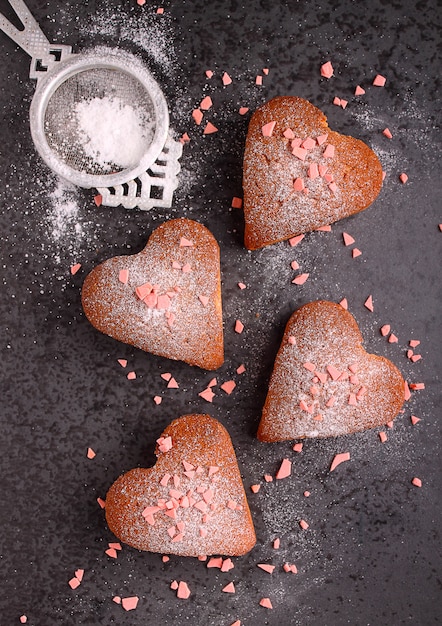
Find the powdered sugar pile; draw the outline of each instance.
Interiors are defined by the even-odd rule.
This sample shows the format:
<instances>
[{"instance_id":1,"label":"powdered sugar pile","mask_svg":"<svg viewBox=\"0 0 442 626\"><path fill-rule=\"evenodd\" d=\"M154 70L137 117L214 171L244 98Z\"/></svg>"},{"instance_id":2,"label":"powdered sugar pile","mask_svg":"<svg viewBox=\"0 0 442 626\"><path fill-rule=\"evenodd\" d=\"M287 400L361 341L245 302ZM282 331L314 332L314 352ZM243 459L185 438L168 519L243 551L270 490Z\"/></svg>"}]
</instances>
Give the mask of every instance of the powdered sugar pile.
<instances>
[{"instance_id":1,"label":"powdered sugar pile","mask_svg":"<svg viewBox=\"0 0 442 626\"><path fill-rule=\"evenodd\" d=\"M115 166L127 168L136 166L141 159L152 135L152 125L146 124L137 108L125 103L119 98L106 96L102 98L96 97L90 100L84 100L77 103L75 108L81 141L85 153L94 160L94 162L104 167L106 171L112 171Z\"/></svg>"}]
</instances>

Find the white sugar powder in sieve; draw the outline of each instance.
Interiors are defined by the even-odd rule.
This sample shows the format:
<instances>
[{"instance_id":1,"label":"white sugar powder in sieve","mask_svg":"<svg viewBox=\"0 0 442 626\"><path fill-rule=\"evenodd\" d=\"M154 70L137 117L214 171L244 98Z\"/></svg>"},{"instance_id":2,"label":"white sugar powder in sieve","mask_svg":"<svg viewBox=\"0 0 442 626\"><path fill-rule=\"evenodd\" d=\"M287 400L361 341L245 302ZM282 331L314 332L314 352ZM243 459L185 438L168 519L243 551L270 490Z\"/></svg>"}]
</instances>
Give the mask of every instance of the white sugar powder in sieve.
<instances>
[{"instance_id":1,"label":"white sugar powder in sieve","mask_svg":"<svg viewBox=\"0 0 442 626\"><path fill-rule=\"evenodd\" d=\"M75 108L80 136L86 155L92 158L94 162L104 167L118 166L124 168L132 167L138 164L146 150L146 143L150 140L152 133L152 124L147 124L141 113L136 108L124 103L121 99L108 97L96 98L78 102Z\"/></svg>"}]
</instances>

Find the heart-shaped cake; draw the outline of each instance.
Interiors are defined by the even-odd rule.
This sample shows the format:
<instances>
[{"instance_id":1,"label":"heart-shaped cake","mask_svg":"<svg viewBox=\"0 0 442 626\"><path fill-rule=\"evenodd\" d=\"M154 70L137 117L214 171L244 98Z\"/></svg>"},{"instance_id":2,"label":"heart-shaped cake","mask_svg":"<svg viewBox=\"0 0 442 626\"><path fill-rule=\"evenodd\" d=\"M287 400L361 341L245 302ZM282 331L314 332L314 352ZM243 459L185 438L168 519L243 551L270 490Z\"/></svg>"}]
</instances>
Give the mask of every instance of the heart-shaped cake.
<instances>
[{"instance_id":1,"label":"heart-shaped cake","mask_svg":"<svg viewBox=\"0 0 442 626\"><path fill-rule=\"evenodd\" d=\"M181 361L210 370L220 367L224 359L219 246L211 233L202 225L189 219L181 218L164 222L151 235L145 248L138 254L108 259L92 270L85 279L82 291L82 305L87 318L100 331L118 340L154 354Z\"/></svg>"},{"instance_id":2,"label":"heart-shaped cake","mask_svg":"<svg viewBox=\"0 0 442 626\"><path fill-rule=\"evenodd\" d=\"M157 441L157 461L153 468L145 469L134 469L123 475L110 487L106 499L106 517L110 530L123 542L141 550L186 556L217 555L239 556L249 551L256 542L255 532L235 454L229 434L221 423L207 415L192 414L183 416L173 421L165 430Z\"/></svg>"},{"instance_id":3,"label":"heart-shaped cake","mask_svg":"<svg viewBox=\"0 0 442 626\"><path fill-rule=\"evenodd\" d=\"M403 405L405 392L404 381L397 367L386 358L367 353L362 346L363 337L353 316L338 304L326 301L316 301L302 306L292 315L287 324L282 342L276 358L257 436L262 441L271 442L301 438L326 437L348 434L384 425L395 418Z\"/></svg>"},{"instance_id":4,"label":"heart-shaped cake","mask_svg":"<svg viewBox=\"0 0 442 626\"><path fill-rule=\"evenodd\" d=\"M286 96L272 99L259 108L253 115L250 121L245 148L243 174L245 233L245 246L251 250L260 248L324 226L365 209L375 200L382 186L382 167L375 153L362 141L332 131L328 126L326 116L317 108L305 99Z\"/></svg>"}]
</instances>

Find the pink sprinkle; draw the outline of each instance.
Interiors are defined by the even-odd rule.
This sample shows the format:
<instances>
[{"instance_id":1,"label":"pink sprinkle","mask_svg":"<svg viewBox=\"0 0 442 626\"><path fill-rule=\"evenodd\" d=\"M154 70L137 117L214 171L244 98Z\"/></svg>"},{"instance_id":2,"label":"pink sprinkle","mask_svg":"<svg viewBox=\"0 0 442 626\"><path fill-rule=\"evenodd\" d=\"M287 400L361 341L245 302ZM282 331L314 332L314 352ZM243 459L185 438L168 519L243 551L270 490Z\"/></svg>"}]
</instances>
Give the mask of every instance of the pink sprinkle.
<instances>
[{"instance_id":1,"label":"pink sprinkle","mask_svg":"<svg viewBox=\"0 0 442 626\"><path fill-rule=\"evenodd\" d=\"M179 138L180 143L185 144L190 142L190 138L188 134L187 133L183 133L183 134L180 139Z\"/></svg>"},{"instance_id":2,"label":"pink sprinkle","mask_svg":"<svg viewBox=\"0 0 442 626\"><path fill-rule=\"evenodd\" d=\"M412 414L410 418L413 426L417 424L420 420L421 422L421 418L419 418L413 415Z\"/></svg>"},{"instance_id":3,"label":"pink sprinkle","mask_svg":"<svg viewBox=\"0 0 442 626\"><path fill-rule=\"evenodd\" d=\"M109 545L109 547L119 551L123 550L122 549L122 547L120 543L118 542L110 542ZM79 578L78 572L83 572L84 574L84 570L77 570L75 573L75 575L81 580L80 576ZM82 578L82 575L81 576Z\"/></svg>"},{"instance_id":4,"label":"pink sprinkle","mask_svg":"<svg viewBox=\"0 0 442 626\"><path fill-rule=\"evenodd\" d=\"M398 341L397 335L396 337L392 332L388 338L388 342L391 343L397 343Z\"/></svg>"},{"instance_id":5,"label":"pink sprinkle","mask_svg":"<svg viewBox=\"0 0 442 626\"><path fill-rule=\"evenodd\" d=\"M373 301L371 294L366 300L364 303L364 306L371 312L375 311L374 310Z\"/></svg>"},{"instance_id":6,"label":"pink sprinkle","mask_svg":"<svg viewBox=\"0 0 442 626\"><path fill-rule=\"evenodd\" d=\"M209 79L213 77L213 71L210 70L206 70L205 73L206 77Z\"/></svg>"},{"instance_id":7,"label":"pink sprinkle","mask_svg":"<svg viewBox=\"0 0 442 626\"><path fill-rule=\"evenodd\" d=\"M204 135L212 134L218 132L218 128L215 126L210 122L208 122L205 127L203 132L203 136Z\"/></svg>"},{"instance_id":8,"label":"pink sprinkle","mask_svg":"<svg viewBox=\"0 0 442 626\"><path fill-rule=\"evenodd\" d=\"M68 583L71 588L72 589L74 590L80 586L81 582L75 577L71 578Z\"/></svg>"},{"instance_id":9,"label":"pink sprinkle","mask_svg":"<svg viewBox=\"0 0 442 626\"><path fill-rule=\"evenodd\" d=\"M177 590L178 588L178 582L175 580L173 580L170 585L170 588L173 590Z\"/></svg>"},{"instance_id":10,"label":"pink sprinkle","mask_svg":"<svg viewBox=\"0 0 442 626\"><path fill-rule=\"evenodd\" d=\"M422 488L422 482L420 478L414 477L411 482L412 482L413 485L420 488L421 486Z\"/></svg>"},{"instance_id":11,"label":"pink sprinkle","mask_svg":"<svg viewBox=\"0 0 442 626\"><path fill-rule=\"evenodd\" d=\"M295 137L295 135L292 129L291 128L287 128L283 133L283 136L287 138L288 139L294 139Z\"/></svg>"},{"instance_id":12,"label":"pink sprinkle","mask_svg":"<svg viewBox=\"0 0 442 626\"><path fill-rule=\"evenodd\" d=\"M264 480L267 482L271 482L273 481L273 477L271 475L267 474L264 475Z\"/></svg>"},{"instance_id":13,"label":"pink sprinkle","mask_svg":"<svg viewBox=\"0 0 442 626\"><path fill-rule=\"evenodd\" d=\"M219 570L222 566L222 564L223 560L222 557L211 557L207 564L207 568L219 568Z\"/></svg>"},{"instance_id":14,"label":"pink sprinkle","mask_svg":"<svg viewBox=\"0 0 442 626\"><path fill-rule=\"evenodd\" d=\"M127 374L127 378L128 380L132 380L136 379L136 372L134 371L132 371Z\"/></svg>"},{"instance_id":15,"label":"pink sprinkle","mask_svg":"<svg viewBox=\"0 0 442 626\"><path fill-rule=\"evenodd\" d=\"M389 334L390 330L390 325L386 324L382 326L380 330L382 336L386 336Z\"/></svg>"},{"instance_id":16,"label":"pink sprinkle","mask_svg":"<svg viewBox=\"0 0 442 626\"><path fill-rule=\"evenodd\" d=\"M311 162L308 169L308 177L312 179L314 179L318 177L319 176L319 172L318 165L316 162Z\"/></svg>"},{"instance_id":17,"label":"pink sprinkle","mask_svg":"<svg viewBox=\"0 0 442 626\"><path fill-rule=\"evenodd\" d=\"M385 443L387 440L387 436L385 432L383 431L381 431L378 433L381 443Z\"/></svg>"},{"instance_id":18,"label":"pink sprinkle","mask_svg":"<svg viewBox=\"0 0 442 626\"><path fill-rule=\"evenodd\" d=\"M392 135L391 131L387 128L385 128L382 132L384 136L385 136L390 139L392 139Z\"/></svg>"},{"instance_id":19,"label":"pink sprinkle","mask_svg":"<svg viewBox=\"0 0 442 626\"><path fill-rule=\"evenodd\" d=\"M97 502L102 510L103 509L105 508L105 502L102 498L98 497L97 500Z\"/></svg>"},{"instance_id":20,"label":"pink sprinkle","mask_svg":"<svg viewBox=\"0 0 442 626\"><path fill-rule=\"evenodd\" d=\"M400 180L403 184L407 183L408 179L408 175L405 173L401 173L399 177Z\"/></svg>"},{"instance_id":21,"label":"pink sprinkle","mask_svg":"<svg viewBox=\"0 0 442 626\"><path fill-rule=\"evenodd\" d=\"M291 471L292 465L291 461L289 459L285 458L282 462L280 467L275 477L277 480L286 478L291 475Z\"/></svg>"},{"instance_id":22,"label":"pink sprinkle","mask_svg":"<svg viewBox=\"0 0 442 626\"><path fill-rule=\"evenodd\" d=\"M296 236L289 239L289 243L291 247L295 247L296 246L304 239L305 235L303 234Z\"/></svg>"},{"instance_id":23,"label":"pink sprinkle","mask_svg":"<svg viewBox=\"0 0 442 626\"><path fill-rule=\"evenodd\" d=\"M89 447L87 450L87 458L89 459L93 459L96 455L95 451L91 448Z\"/></svg>"},{"instance_id":24,"label":"pink sprinkle","mask_svg":"<svg viewBox=\"0 0 442 626\"><path fill-rule=\"evenodd\" d=\"M240 107L239 112L240 115L245 115L249 110L249 108L247 107Z\"/></svg>"},{"instance_id":25,"label":"pink sprinkle","mask_svg":"<svg viewBox=\"0 0 442 626\"><path fill-rule=\"evenodd\" d=\"M263 84L263 80L261 75L257 75L255 80L255 84L259 86L261 86Z\"/></svg>"},{"instance_id":26,"label":"pink sprinkle","mask_svg":"<svg viewBox=\"0 0 442 626\"><path fill-rule=\"evenodd\" d=\"M274 565L266 564L257 564L257 568L258 567L268 573L272 574L275 568L275 566Z\"/></svg>"},{"instance_id":27,"label":"pink sprinkle","mask_svg":"<svg viewBox=\"0 0 442 626\"><path fill-rule=\"evenodd\" d=\"M221 568L220 567L221 572L225 572L229 571L234 568L234 565L231 559L230 558L226 558L222 563Z\"/></svg>"},{"instance_id":28,"label":"pink sprinkle","mask_svg":"<svg viewBox=\"0 0 442 626\"><path fill-rule=\"evenodd\" d=\"M119 596L115 596L111 599L117 604L121 604L121 597Z\"/></svg>"},{"instance_id":29,"label":"pink sprinkle","mask_svg":"<svg viewBox=\"0 0 442 626\"><path fill-rule=\"evenodd\" d=\"M125 359L118 359L118 362L122 368L125 368L127 365L127 360Z\"/></svg>"},{"instance_id":30,"label":"pink sprinkle","mask_svg":"<svg viewBox=\"0 0 442 626\"><path fill-rule=\"evenodd\" d=\"M309 273L302 273L294 278L291 282L297 285L302 285L307 281L309 277Z\"/></svg>"},{"instance_id":31,"label":"pink sprinkle","mask_svg":"<svg viewBox=\"0 0 442 626\"><path fill-rule=\"evenodd\" d=\"M242 198L237 197L233 197L232 199L231 206L233 208L238 208L238 209L242 208L243 201Z\"/></svg>"},{"instance_id":32,"label":"pink sprinkle","mask_svg":"<svg viewBox=\"0 0 442 626\"><path fill-rule=\"evenodd\" d=\"M269 598L262 598L259 603L262 607L270 609L274 609L273 608L272 604Z\"/></svg>"},{"instance_id":33,"label":"pink sprinkle","mask_svg":"<svg viewBox=\"0 0 442 626\"><path fill-rule=\"evenodd\" d=\"M157 7L156 13L160 15L164 14L164 8L160 7L158 9Z\"/></svg>"},{"instance_id":34,"label":"pink sprinkle","mask_svg":"<svg viewBox=\"0 0 442 626\"><path fill-rule=\"evenodd\" d=\"M206 401L211 403L212 402L214 397L215 397L215 393L209 388L208 388L197 394L201 397L206 400Z\"/></svg>"},{"instance_id":35,"label":"pink sprinkle","mask_svg":"<svg viewBox=\"0 0 442 626\"><path fill-rule=\"evenodd\" d=\"M128 269L123 269L119 271L119 281L124 284L127 284L129 276L129 272Z\"/></svg>"},{"instance_id":36,"label":"pink sprinkle","mask_svg":"<svg viewBox=\"0 0 442 626\"><path fill-rule=\"evenodd\" d=\"M303 148L299 147L294 147L292 151L292 154L298 158L299 160L304 161L307 155L307 150Z\"/></svg>"},{"instance_id":37,"label":"pink sprinkle","mask_svg":"<svg viewBox=\"0 0 442 626\"><path fill-rule=\"evenodd\" d=\"M340 375L341 377L342 372L332 365L330 365L326 367L326 369L329 374L334 381L339 379Z\"/></svg>"},{"instance_id":38,"label":"pink sprinkle","mask_svg":"<svg viewBox=\"0 0 442 626\"><path fill-rule=\"evenodd\" d=\"M238 287L242 290L246 289L246 285L244 283L240 282L238 283Z\"/></svg>"},{"instance_id":39,"label":"pink sprinkle","mask_svg":"<svg viewBox=\"0 0 442 626\"><path fill-rule=\"evenodd\" d=\"M379 74L377 74L373 81L373 85L376 86L381 87L385 86L386 82L386 78L383 76Z\"/></svg>"},{"instance_id":40,"label":"pink sprinkle","mask_svg":"<svg viewBox=\"0 0 442 626\"><path fill-rule=\"evenodd\" d=\"M279 538L275 538L275 540L273 542L273 549L279 549L280 547L280 540Z\"/></svg>"},{"instance_id":41,"label":"pink sprinkle","mask_svg":"<svg viewBox=\"0 0 442 626\"><path fill-rule=\"evenodd\" d=\"M296 178L293 184L293 187L295 191L301 191L305 188L304 181L302 178Z\"/></svg>"},{"instance_id":42,"label":"pink sprinkle","mask_svg":"<svg viewBox=\"0 0 442 626\"><path fill-rule=\"evenodd\" d=\"M310 137L309 137L303 141L301 145L301 147L307 150L312 150L316 145L316 141Z\"/></svg>"},{"instance_id":43,"label":"pink sprinkle","mask_svg":"<svg viewBox=\"0 0 442 626\"><path fill-rule=\"evenodd\" d=\"M418 340L410 340L409 343L410 347L414 348L420 345L420 341Z\"/></svg>"},{"instance_id":44,"label":"pink sprinkle","mask_svg":"<svg viewBox=\"0 0 442 626\"><path fill-rule=\"evenodd\" d=\"M20 615L20 623L25 624L27 621L27 617L26 615L22 615L21 617Z\"/></svg>"},{"instance_id":45,"label":"pink sprinkle","mask_svg":"<svg viewBox=\"0 0 442 626\"><path fill-rule=\"evenodd\" d=\"M169 561L170 559L170 557L166 555L163 555L162 558L162 562L165 563Z\"/></svg>"},{"instance_id":46,"label":"pink sprinkle","mask_svg":"<svg viewBox=\"0 0 442 626\"><path fill-rule=\"evenodd\" d=\"M234 329L236 333L240 334L243 332L244 328L244 326L240 320L236 320Z\"/></svg>"},{"instance_id":47,"label":"pink sprinkle","mask_svg":"<svg viewBox=\"0 0 442 626\"><path fill-rule=\"evenodd\" d=\"M410 383L409 387L413 390L421 390L425 389L425 384L423 383Z\"/></svg>"},{"instance_id":48,"label":"pink sprinkle","mask_svg":"<svg viewBox=\"0 0 442 626\"><path fill-rule=\"evenodd\" d=\"M205 308L205 305L206 307L209 301L209 299L208 297L203 295L199 295L198 297L201 302Z\"/></svg>"},{"instance_id":49,"label":"pink sprinkle","mask_svg":"<svg viewBox=\"0 0 442 626\"><path fill-rule=\"evenodd\" d=\"M300 453L302 451L303 447L303 443L297 443L293 445L293 449L295 452Z\"/></svg>"},{"instance_id":50,"label":"pink sprinkle","mask_svg":"<svg viewBox=\"0 0 442 626\"><path fill-rule=\"evenodd\" d=\"M197 125L200 125L203 118L203 114L201 110L199 109L194 109L192 112L192 116L194 120Z\"/></svg>"},{"instance_id":51,"label":"pink sprinkle","mask_svg":"<svg viewBox=\"0 0 442 626\"><path fill-rule=\"evenodd\" d=\"M206 96L201 102L200 105L199 105L202 110L209 110L210 108L213 104L212 100L210 96Z\"/></svg>"},{"instance_id":52,"label":"pink sprinkle","mask_svg":"<svg viewBox=\"0 0 442 626\"><path fill-rule=\"evenodd\" d=\"M343 232L342 237L343 235L344 245L347 246L352 245L354 242L355 244L355 240L352 236L345 232Z\"/></svg>"},{"instance_id":53,"label":"pink sprinkle","mask_svg":"<svg viewBox=\"0 0 442 626\"><path fill-rule=\"evenodd\" d=\"M327 145L324 151L323 156L326 158L333 158L335 154L335 147L331 144L327 144Z\"/></svg>"},{"instance_id":54,"label":"pink sprinkle","mask_svg":"<svg viewBox=\"0 0 442 626\"><path fill-rule=\"evenodd\" d=\"M159 450L164 453L168 451L173 447L172 439L169 435L168 437L161 437L155 441L159 445Z\"/></svg>"},{"instance_id":55,"label":"pink sprinkle","mask_svg":"<svg viewBox=\"0 0 442 626\"><path fill-rule=\"evenodd\" d=\"M232 79L231 78L227 72L224 72L222 78L223 85L226 86L232 83Z\"/></svg>"},{"instance_id":56,"label":"pink sprinkle","mask_svg":"<svg viewBox=\"0 0 442 626\"><path fill-rule=\"evenodd\" d=\"M180 242L180 247L193 247L193 245L194 245L192 241L184 237L181 237Z\"/></svg>"},{"instance_id":57,"label":"pink sprinkle","mask_svg":"<svg viewBox=\"0 0 442 626\"><path fill-rule=\"evenodd\" d=\"M304 497L309 497L311 495L309 491L307 491L307 490L303 492Z\"/></svg>"},{"instance_id":58,"label":"pink sprinkle","mask_svg":"<svg viewBox=\"0 0 442 626\"><path fill-rule=\"evenodd\" d=\"M324 134L323 134L316 137L316 141L319 146L323 145L327 140L328 136L328 133Z\"/></svg>"},{"instance_id":59,"label":"pink sprinkle","mask_svg":"<svg viewBox=\"0 0 442 626\"><path fill-rule=\"evenodd\" d=\"M264 137L271 137L276 124L276 121L272 121L262 126L262 133Z\"/></svg>"},{"instance_id":60,"label":"pink sprinkle","mask_svg":"<svg viewBox=\"0 0 442 626\"><path fill-rule=\"evenodd\" d=\"M293 336L289 336L287 341L289 345L295 346L297 345L296 338Z\"/></svg>"},{"instance_id":61,"label":"pink sprinkle","mask_svg":"<svg viewBox=\"0 0 442 626\"><path fill-rule=\"evenodd\" d=\"M161 404L162 401L162 397L158 396L154 396L153 400L157 406L158 405Z\"/></svg>"},{"instance_id":62,"label":"pink sprinkle","mask_svg":"<svg viewBox=\"0 0 442 626\"><path fill-rule=\"evenodd\" d=\"M357 96L364 95L365 93L365 91L361 86L357 85L355 89L354 95L355 94Z\"/></svg>"},{"instance_id":63,"label":"pink sprinkle","mask_svg":"<svg viewBox=\"0 0 442 626\"><path fill-rule=\"evenodd\" d=\"M328 61L322 65L320 70L321 76L326 78L328 79L332 77L333 75L334 70L332 65L330 61Z\"/></svg>"},{"instance_id":64,"label":"pink sprinkle","mask_svg":"<svg viewBox=\"0 0 442 626\"><path fill-rule=\"evenodd\" d=\"M229 582L222 590L223 592L228 593L235 593L235 587L233 582Z\"/></svg>"},{"instance_id":65,"label":"pink sprinkle","mask_svg":"<svg viewBox=\"0 0 442 626\"><path fill-rule=\"evenodd\" d=\"M299 522L300 527L304 530L307 530L309 528L309 524L304 520L302 518Z\"/></svg>"},{"instance_id":66,"label":"pink sprinkle","mask_svg":"<svg viewBox=\"0 0 442 626\"><path fill-rule=\"evenodd\" d=\"M330 467L330 472L333 471L342 463L350 460L350 453L348 452L344 452L346 453L342 453L336 454L334 458Z\"/></svg>"},{"instance_id":67,"label":"pink sprinkle","mask_svg":"<svg viewBox=\"0 0 442 626\"><path fill-rule=\"evenodd\" d=\"M268 75L269 73L269 68L263 68L263 70L262 70L265 75Z\"/></svg>"},{"instance_id":68,"label":"pink sprinkle","mask_svg":"<svg viewBox=\"0 0 442 626\"><path fill-rule=\"evenodd\" d=\"M226 382L220 385L221 389L227 393L229 395L232 393L236 386L236 383L232 380L228 381L226 381Z\"/></svg>"},{"instance_id":69,"label":"pink sprinkle","mask_svg":"<svg viewBox=\"0 0 442 626\"><path fill-rule=\"evenodd\" d=\"M341 104L341 99L337 97L334 97L333 102L334 105L336 106L340 106Z\"/></svg>"},{"instance_id":70,"label":"pink sprinkle","mask_svg":"<svg viewBox=\"0 0 442 626\"><path fill-rule=\"evenodd\" d=\"M102 195L100 194L98 194L94 196L94 202L97 207L101 206L102 202Z\"/></svg>"},{"instance_id":71,"label":"pink sprinkle","mask_svg":"<svg viewBox=\"0 0 442 626\"><path fill-rule=\"evenodd\" d=\"M344 109L347 107L348 103L348 101L344 99L341 99L340 104L341 108Z\"/></svg>"},{"instance_id":72,"label":"pink sprinkle","mask_svg":"<svg viewBox=\"0 0 442 626\"><path fill-rule=\"evenodd\" d=\"M343 309L348 310L348 302L346 298L343 298L339 303L339 304Z\"/></svg>"},{"instance_id":73,"label":"pink sprinkle","mask_svg":"<svg viewBox=\"0 0 442 626\"><path fill-rule=\"evenodd\" d=\"M352 251L352 258L356 258L362 255L362 253L360 249L356 248L355 247Z\"/></svg>"},{"instance_id":74,"label":"pink sprinkle","mask_svg":"<svg viewBox=\"0 0 442 626\"><path fill-rule=\"evenodd\" d=\"M130 597L122 598L121 603L123 608L127 611L134 610L137 606L139 599L137 596L132 596L134 597Z\"/></svg>"},{"instance_id":75,"label":"pink sprinkle","mask_svg":"<svg viewBox=\"0 0 442 626\"><path fill-rule=\"evenodd\" d=\"M259 489L260 491L261 485L259 484L254 484L256 485L251 485L251 487L250 487L253 493L258 493Z\"/></svg>"},{"instance_id":76,"label":"pink sprinkle","mask_svg":"<svg viewBox=\"0 0 442 626\"><path fill-rule=\"evenodd\" d=\"M308 370L308 371L313 372L315 371L316 367L313 363L309 362L305 362L304 364L303 362L303 367Z\"/></svg>"},{"instance_id":77,"label":"pink sprinkle","mask_svg":"<svg viewBox=\"0 0 442 626\"><path fill-rule=\"evenodd\" d=\"M79 263L77 263L70 267L70 269L71 275L75 275L79 270L81 268L81 264Z\"/></svg>"},{"instance_id":78,"label":"pink sprinkle","mask_svg":"<svg viewBox=\"0 0 442 626\"><path fill-rule=\"evenodd\" d=\"M117 551L115 549L111 548L110 548L105 551L105 552L109 557L117 559Z\"/></svg>"}]
</instances>

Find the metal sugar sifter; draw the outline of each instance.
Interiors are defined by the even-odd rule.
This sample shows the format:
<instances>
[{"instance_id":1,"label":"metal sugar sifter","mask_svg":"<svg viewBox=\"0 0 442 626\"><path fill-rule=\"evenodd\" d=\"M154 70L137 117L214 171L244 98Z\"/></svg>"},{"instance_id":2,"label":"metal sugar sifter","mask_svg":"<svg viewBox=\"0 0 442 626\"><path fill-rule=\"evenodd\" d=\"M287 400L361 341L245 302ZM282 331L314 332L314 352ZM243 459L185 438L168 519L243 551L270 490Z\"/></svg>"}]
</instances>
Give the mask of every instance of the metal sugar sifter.
<instances>
[{"instance_id":1,"label":"metal sugar sifter","mask_svg":"<svg viewBox=\"0 0 442 626\"><path fill-rule=\"evenodd\" d=\"M96 188L102 196L102 204L109 206L139 207L145 211L154 207L170 207L180 168L178 160L183 146L169 136L169 118L167 104L161 89L151 74L139 59L132 54L113 48L97 48L81 54L73 54L71 46L51 44L46 37L22 0L8 0L23 25L23 30L19 30L0 13L0 28L31 57L30 78L38 80L30 109L30 130L37 151L48 166L56 173L73 184L85 188ZM100 146L111 137L124 112L129 113L137 135L137 151L129 161L119 162L119 143L114 146L114 155L102 159L100 151L88 149L92 139L83 132L78 110L93 103L106 103L111 106L112 114L97 126L95 141Z\"/></svg>"}]
</instances>

